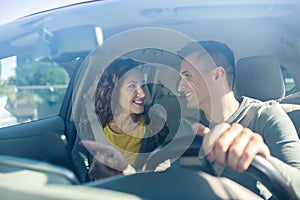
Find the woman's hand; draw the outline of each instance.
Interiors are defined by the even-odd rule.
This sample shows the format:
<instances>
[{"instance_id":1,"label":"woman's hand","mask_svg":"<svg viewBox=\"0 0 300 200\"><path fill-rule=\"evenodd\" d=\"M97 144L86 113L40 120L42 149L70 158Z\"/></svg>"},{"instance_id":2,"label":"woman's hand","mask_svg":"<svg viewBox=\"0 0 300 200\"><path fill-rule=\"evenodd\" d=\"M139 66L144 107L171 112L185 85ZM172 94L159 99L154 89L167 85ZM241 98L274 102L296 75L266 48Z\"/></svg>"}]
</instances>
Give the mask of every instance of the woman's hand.
<instances>
[{"instance_id":1,"label":"woman's hand","mask_svg":"<svg viewBox=\"0 0 300 200\"><path fill-rule=\"evenodd\" d=\"M203 142L201 152L203 154L211 161L215 161L224 166L227 166L239 172L245 171L249 166L256 155L259 154L266 158L271 155L268 146L264 143L263 139L260 134L255 133L239 124L233 124L223 123L219 124L211 130L201 124L197 123L193 125L193 129L198 135L205 136Z\"/></svg>"},{"instance_id":2,"label":"woman's hand","mask_svg":"<svg viewBox=\"0 0 300 200\"><path fill-rule=\"evenodd\" d=\"M129 175L135 172L134 168L127 163L127 162L119 150L110 145L101 143L99 142L84 140L83 140L79 143L82 145L87 149L91 151L95 152L93 162L90 167L89 174L90 178L95 179L99 179L103 178L122 173L125 175Z\"/></svg>"}]
</instances>

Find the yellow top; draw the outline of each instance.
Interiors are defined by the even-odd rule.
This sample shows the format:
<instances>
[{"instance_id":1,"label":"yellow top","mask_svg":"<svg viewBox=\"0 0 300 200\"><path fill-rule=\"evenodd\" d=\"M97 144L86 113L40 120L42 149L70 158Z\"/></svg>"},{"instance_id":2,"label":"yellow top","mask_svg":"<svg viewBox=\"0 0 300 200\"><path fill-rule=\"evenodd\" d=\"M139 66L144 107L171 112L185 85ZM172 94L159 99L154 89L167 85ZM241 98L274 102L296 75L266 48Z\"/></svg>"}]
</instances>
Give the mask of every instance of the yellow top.
<instances>
[{"instance_id":1,"label":"yellow top","mask_svg":"<svg viewBox=\"0 0 300 200\"><path fill-rule=\"evenodd\" d=\"M146 126L145 128L144 123L143 123L137 127L133 130L127 133L117 133L113 132L109 126L110 125L106 125L104 128L104 132L109 143L110 143L119 149L129 164L134 166L134 164L137 158L138 154L140 150L141 144L146 131Z\"/></svg>"}]
</instances>

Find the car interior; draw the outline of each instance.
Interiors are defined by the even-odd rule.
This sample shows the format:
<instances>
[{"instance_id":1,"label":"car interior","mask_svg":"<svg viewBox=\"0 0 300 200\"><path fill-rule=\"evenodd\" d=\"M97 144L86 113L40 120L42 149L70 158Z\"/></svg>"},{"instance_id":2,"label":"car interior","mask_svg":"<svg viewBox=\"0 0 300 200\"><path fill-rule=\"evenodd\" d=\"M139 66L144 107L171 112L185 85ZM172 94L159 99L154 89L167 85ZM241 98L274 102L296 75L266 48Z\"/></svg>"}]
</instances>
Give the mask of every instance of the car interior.
<instances>
[{"instance_id":1,"label":"car interior","mask_svg":"<svg viewBox=\"0 0 300 200\"><path fill-rule=\"evenodd\" d=\"M188 2L184 4L179 2L169 5L155 1L150 5L146 3L138 4L134 1L107 4L96 1L84 4L57 9L22 18L14 22L0 26L0 59L32 52L36 52L39 62L52 61L64 67L70 77L59 112L55 115L11 126L0 128L0 175L11 175L24 170L41 173L47 177L41 185L54 186L53 190L39 194L31 190L31 199L54 195L52 191L60 191L55 185L71 186L76 185L85 187L74 191L70 190L70 196L81 191L88 191L92 200L101 194L104 200L121 195L127 199L192 198L197 194L205 198L220 199L211 190L210 184L198 176L201 163L195 163L183 158L180 164L176 163L167 173L139 173L126 177L121 175L93 182L86 183L80 180L71 152L75 144L77 135L82 131L97 131L101 129L96 116L88 111L93 110L82 101L75 99L79 96L84 98L85 92L91 91L88 87L94 84L95 77L99 72L99 68L89 71L85 68L90 64L88 58L107 41L117 40L114 45L119 44L115 51L96 58L102 67L117 54L144 63L143 68L148 85L148 105L160 105L164 113L171 133L176 133L180 126L180 121L183 116L191 122L196 121L198 111L186 108L184 96L177 91L177 85L180 78L179 74L180 60L174 53L163 49L164 42L158 37L174 31L180 36L175 35L165 40L182 42L190 40L218 40L226 43L233 49L236 59L236 69L235 92L236 96L247 96L264 101L272 100L277 101L290 117L300 138L300 59L299 54L300 26L299 5L290 1L275 3L271 6L267 3L236 3L228 10L223 10L224 4ZM278 199L288 196L292 198L296 196L289 186L289 182L280 176L276 170L259 159L250 170ZM184 155L195 157L201 143L198 137ZM0 185L1 192L11 194L13 184L7 187ZM83 123L82 118L89 120L86 130L80 129L77 123ZM163 184L167 193L153 193L154 186L158 191ZM134 35L129 39L129 34L131 29L142 32L139 36ZM292 77L286 78L283 68L291 73ZM287 89L287 80L292 80L292 88ZM181 169L179 165L197 169L191 170ZM141 48L136 44L143 41L147 44ZM153 152L153 159L163 159ZM181 150L179 139L176 151ZM176 49L175 42L168 48ZM145 180L152 188L144 186ZM222 191L233 195L234 191ZM117 35L124 32L124 36L120 35L120 42ZM24 196L30 194L20 190ZM28 177L19 173L18 177ZM189 187L189 185L199 185L199 187ZM113 12L116 18L110 17ZM183 182L190 183L183 186ZM78 12L84 13L81 17ZM147 31L141 30L148 27ZM89 75L95 76L89 79ZM152 44L146 42L157 42ZM136 187L132 188L133 183Z\"/></svg>"},{"instance_id":2,"label":"car interior","mask_svg":"<svg viewBox=\"0 0 300 200\"><path fill-rule=\"evenodd\" d=\"M254 56L250 57L242 58L237 61L236 67L236 71L235 90L236 96L246 96L261 100L263 101L274 100L279 102L282 109L284 109L291 119L297 131L299 138L300 136L300 124L298 120L300 116L300 105L294 102L286 101L285 92L285 87L282 73L278 59L277 59L272 56Z\"/></svg>"}]
</instances>

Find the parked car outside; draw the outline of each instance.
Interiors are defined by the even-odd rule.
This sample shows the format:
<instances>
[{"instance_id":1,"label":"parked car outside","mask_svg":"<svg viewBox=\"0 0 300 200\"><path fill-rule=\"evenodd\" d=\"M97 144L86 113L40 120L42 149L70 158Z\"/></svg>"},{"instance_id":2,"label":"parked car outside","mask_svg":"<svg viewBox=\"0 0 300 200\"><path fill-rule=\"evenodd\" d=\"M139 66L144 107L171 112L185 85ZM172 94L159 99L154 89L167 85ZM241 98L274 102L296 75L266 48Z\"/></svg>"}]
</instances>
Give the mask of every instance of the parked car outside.
<instances>
[{"instance_id":1,"label":"parked car outside","mask_svg":"<svg viewBox=\"0 0 300 200\"><path fill-rule=\"evenodd\" d=\"M6 109L7 103L7 96L1 95L0 96L0 108L2 115L1 113L0 123L0 127L3 127L13 125L17 123L17 121L16 117L15 117Z\"/></svg>"}]
</instances>

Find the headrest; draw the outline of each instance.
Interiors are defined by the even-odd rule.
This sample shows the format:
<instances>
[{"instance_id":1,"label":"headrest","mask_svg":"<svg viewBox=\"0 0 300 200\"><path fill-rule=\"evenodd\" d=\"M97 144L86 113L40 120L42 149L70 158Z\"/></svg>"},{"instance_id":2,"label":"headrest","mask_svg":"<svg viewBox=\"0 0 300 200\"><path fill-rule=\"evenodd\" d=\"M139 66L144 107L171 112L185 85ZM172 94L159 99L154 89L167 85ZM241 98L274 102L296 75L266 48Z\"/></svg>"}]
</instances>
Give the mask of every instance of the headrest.
<instances>
[{"instance_id":1,"label":"headrest","mask_svg":"<svg viewBox=\"0 0 300 200\"><path fill-rule=\"evenodd\" d=\"M278 100L284 97L285 93L285 90L283 78L280 65L278 60L272 56L253 56L239 59L236 64L236 70L235 83L234 88L236 96L246 96L264 101L269 100Z\"/></svg>"}]
</instances>

